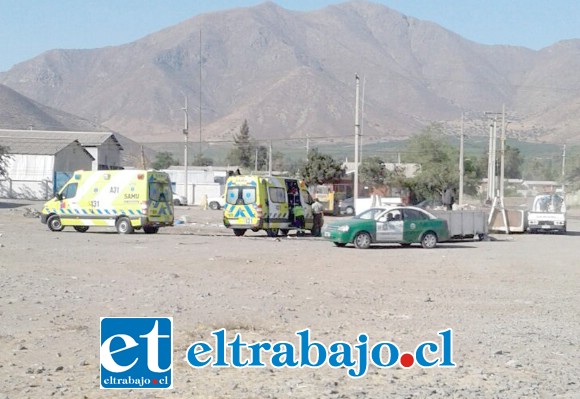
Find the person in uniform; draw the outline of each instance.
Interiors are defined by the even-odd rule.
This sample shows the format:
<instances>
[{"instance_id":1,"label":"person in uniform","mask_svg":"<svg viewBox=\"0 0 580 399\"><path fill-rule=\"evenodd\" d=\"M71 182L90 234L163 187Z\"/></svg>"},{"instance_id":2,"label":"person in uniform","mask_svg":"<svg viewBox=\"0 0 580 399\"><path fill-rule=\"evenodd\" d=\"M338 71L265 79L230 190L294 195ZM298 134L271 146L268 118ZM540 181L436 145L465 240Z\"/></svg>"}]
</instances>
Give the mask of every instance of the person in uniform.
<instances>
[{"instance_id":1,"label":"person in uniform","mask_svg":"<svg viewBox=\"0 0 580 399\"><path fill-rule=\"evenodd\" d=\"M313 224L312 235L317 237L321 237L321 229L323 225L323 215L324 207L317 197L312 206L312 210L314 218Z\"/></svg>"}]
</instances>

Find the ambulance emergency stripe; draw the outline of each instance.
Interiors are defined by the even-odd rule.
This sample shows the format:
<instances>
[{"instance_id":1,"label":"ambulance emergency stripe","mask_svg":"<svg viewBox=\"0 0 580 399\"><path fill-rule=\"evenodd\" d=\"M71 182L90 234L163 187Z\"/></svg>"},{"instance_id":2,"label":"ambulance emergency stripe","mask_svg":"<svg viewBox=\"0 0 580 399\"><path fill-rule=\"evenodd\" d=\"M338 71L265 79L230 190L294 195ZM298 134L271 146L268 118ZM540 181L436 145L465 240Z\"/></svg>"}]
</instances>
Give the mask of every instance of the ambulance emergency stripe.
<instances>
[{"instance_id":1,"label":"ambulance emergency stripe","mask_svg":"<svg viewBox=\"0 0 580 399\"><path fill-rule=\"evenodd\" d=\"M137 215L141 215L144 213L138 209L134 210L130 209L129 210L105 209L104 210L98 209L89 209L88 211L85 209L63 209L49 208L45 208L45 213L47 214L52 213L59 214L67 214L74 215L72 214L81 215L87 215L91 214L93 215L97 214L102 215L109 215L113 216L118 215L122 215L126 212L133 216ZM171 215L170 209L165 210Z\"/></svg>"}]
</instances>

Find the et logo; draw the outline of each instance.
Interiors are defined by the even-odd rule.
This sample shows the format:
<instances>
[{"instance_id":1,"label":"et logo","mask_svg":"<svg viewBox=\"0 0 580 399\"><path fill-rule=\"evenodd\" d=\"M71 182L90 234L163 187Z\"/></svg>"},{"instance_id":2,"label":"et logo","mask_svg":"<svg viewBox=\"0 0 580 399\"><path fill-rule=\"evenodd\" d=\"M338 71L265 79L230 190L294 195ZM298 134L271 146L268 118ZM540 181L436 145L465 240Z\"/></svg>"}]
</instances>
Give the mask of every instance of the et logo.
<instances>
[{"instance_id":1,"label":"et logo","mask_svg":"<svg viewBox=\"0 0 580 399\"><path fill-rule=\"evenodd\" d=\"M171 389L173 385L173 320L169 317L139 317L102 317L100 323L101 328L100 341L100 379L101 389Z\"/></svg>"}]
</instances>

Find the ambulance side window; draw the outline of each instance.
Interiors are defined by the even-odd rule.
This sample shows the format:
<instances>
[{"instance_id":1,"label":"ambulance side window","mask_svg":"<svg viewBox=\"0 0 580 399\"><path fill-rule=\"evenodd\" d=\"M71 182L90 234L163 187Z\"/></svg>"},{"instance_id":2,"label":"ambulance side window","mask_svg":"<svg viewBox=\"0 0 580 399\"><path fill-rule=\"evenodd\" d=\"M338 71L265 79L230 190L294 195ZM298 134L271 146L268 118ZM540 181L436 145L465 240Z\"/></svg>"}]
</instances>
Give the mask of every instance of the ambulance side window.
<instances>
[{"instance_id":1,"label":"ambulance side window","mask_svg":"<svg viewBox=\"0 0 580 399\"><path fill-rule=\"evenodd\" d=\"M75 197L77 191L78 183L71 183L73 184L69 184L62 192L62 198L64 199L71 198Z\"/></svg>"},{"instance_id":2,"label":"ambulance side window","mask_svg":"<svg viewBox=\"0 0 580 399\"><path fill-rule=\"evenodd\" d=\"M284 189L280 187L270 187L269 190L269 197L271 202L276 203L282 203L286 202L286 194Z\"/></svg>"}]
</instances>

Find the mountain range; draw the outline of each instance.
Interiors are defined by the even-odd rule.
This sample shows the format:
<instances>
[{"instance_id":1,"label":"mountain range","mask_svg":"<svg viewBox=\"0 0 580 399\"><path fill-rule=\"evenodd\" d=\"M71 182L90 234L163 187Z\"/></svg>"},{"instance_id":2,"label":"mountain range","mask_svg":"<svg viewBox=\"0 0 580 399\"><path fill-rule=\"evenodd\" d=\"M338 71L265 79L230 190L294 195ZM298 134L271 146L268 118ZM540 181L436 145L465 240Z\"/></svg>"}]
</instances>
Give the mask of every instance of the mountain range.
<instances>
[{"instance_id":1,"label":"mountain range","mask_svg":"<svg viewBox=\"0 0 580 399\"><path fill-rule=\"evenodd\" d=\"M563 41L538 51L521 47L483 45L468 40L434 23L407 16L384 6L365 1L352 1L309 12L289 11L269 1L257 6L202 14L128 44L88 50L51 50L0 74L0 83L34 101L20 103L15 115L0 113L2 126L12 119L23 125L34 124L35 115L43 110L41 104L75 115L140 142L179 141L183 139L185 96L188 101L189 132L196 137L199 129L204 141L230 140L246 119L253 137L260 139L319 137L351 137L354 132L355 98L355 73L360 76L364 134L370 137L391 138L407 137L433 122L443 122L450 132L457 131L462 112L467 116L467 125L473 134L487 135L490 113L500 113L504 103L507 110L508 132L523 139L559 142L580 140L580 73L580 40ZM8 110L7 95L1 94L0 106Z\"/></svg>"}]
</instances>

